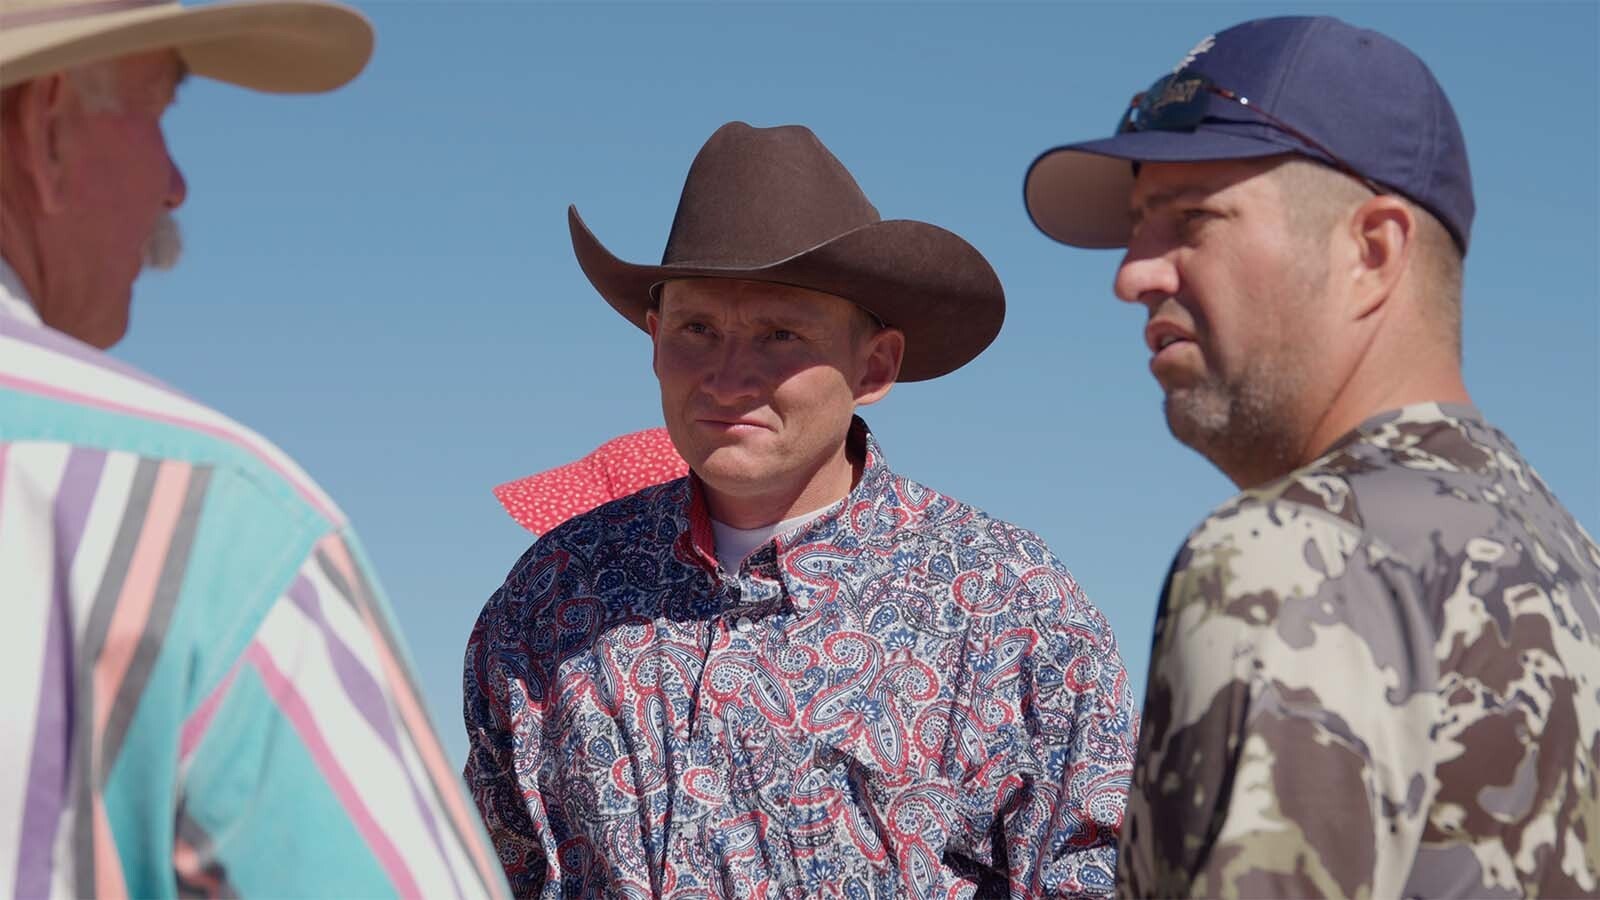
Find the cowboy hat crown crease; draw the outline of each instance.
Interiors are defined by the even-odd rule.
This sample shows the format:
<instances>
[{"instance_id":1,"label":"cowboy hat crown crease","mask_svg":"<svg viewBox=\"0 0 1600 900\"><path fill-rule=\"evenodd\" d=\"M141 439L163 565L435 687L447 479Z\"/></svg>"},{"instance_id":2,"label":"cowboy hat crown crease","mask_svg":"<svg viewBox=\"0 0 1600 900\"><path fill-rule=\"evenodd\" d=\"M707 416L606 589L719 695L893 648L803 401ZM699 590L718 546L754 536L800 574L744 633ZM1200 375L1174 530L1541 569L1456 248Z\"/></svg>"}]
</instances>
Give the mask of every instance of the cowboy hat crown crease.
<instances>
[{"instance_id":1,"label":"cowboy hat crown crease","mask_svg":"<svg viewBox=\"0 0 1600 900\"><path fill-rule=\"evenodd\" d=\"M573 207L569 207L569 225L576 261L595 288L612 307L642 330L663 282L678 278L731 278L786 284L843 297L905 333L907 348L898 381L926 380L955 370L980 354L996 337L1004 320L1004 293L998 277L979 251L957 235L938 226L911 220L883 220L844 166L806 127L756 128L734 121L718 129L697 154L686 179L661 266L639 265L620 260L600 243Z\"/></svg>"},{"instance_id":2,"label":"cowboy hat crown crease","mask_svg":"<svg viewBox=\"0 0 1600 900\"><path fill-rule=\"evenodd\" d=\"M715 131L691 164L662 260L663 265L710 265L732 268L758 268L792 257L856 228L880 221L880 216L848 171L809 129L797 125L758 129L741 122L730 122Z\"/></svg>"}]
</instances>

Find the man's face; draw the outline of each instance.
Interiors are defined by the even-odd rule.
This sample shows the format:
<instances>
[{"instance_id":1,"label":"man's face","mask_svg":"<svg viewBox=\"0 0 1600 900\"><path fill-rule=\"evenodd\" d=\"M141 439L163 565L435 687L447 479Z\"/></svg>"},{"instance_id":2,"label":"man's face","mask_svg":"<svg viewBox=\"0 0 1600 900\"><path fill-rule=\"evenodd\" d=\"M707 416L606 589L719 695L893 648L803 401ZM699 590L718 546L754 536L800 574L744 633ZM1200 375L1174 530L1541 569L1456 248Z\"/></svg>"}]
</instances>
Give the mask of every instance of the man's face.
<instances>
[{"instance_id":1,"label":"man's face","mask_svg":"<svg viewBox=\"0 0 1600 900\"><path fill-rule=\"evenodd\" d=\"M870 333L858 308L836 296L791 286L722 279L681 279L664 285L659 309L650 313L646 322L654 343L654 370L660 383L665 421L676 448L713 493L732 498L794 497L815 481L848 468L843 449L855 406L874 401L886 393L898 372L898 349L887 362L882 346L888 332Z\"/></svg>"},{"instance_id":2,"label":"man's face","mask_svg":"<svg viewBox=\"0 0 1600 900\"><path fill-rule=\"evenodd\" d=\"M1327 249L1294 232L1276 182L1268 173L1278 160L1143 164L1131 198L1135 227L1114 284L1117 297L1147 307L1146 344L1151 353L1150 368L1166 394L1165 413L1173 435L1206 456L1239 484L1259 483L1291 468L1320 396L1320 340L1334 325L1327 299Z\"/></svg>"},{"instance_id":3,"label":"man's face","mask_svg":"<svg viewBox=\"0 0 1600 900\"><path fill-rule=\"evenodd\" d=\"M161 125L162 115L172 103L183 72L179 58L170 50L117 59L111 98L94 98L73 85L61 122L64 153L58 210L41 229L41 254L45 297L35 298L47 323L98 347L108 347L120 340L127 329L133 282L147 261L171 263L176 248L152 251L152 243L174 240L170 213L182 204L187 189L181 173L169 155Z\"/></svg>"}]
</instances>

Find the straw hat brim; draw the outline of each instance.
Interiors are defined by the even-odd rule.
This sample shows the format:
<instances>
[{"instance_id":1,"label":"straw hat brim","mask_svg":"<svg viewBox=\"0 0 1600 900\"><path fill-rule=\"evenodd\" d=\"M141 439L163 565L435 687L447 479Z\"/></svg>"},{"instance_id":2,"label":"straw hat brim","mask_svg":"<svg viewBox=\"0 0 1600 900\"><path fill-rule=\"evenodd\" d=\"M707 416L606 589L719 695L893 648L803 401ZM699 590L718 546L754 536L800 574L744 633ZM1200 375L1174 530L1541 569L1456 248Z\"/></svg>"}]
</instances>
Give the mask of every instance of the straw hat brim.
<instances>
[{"instance_id":1,"label":"straw hat brim","mask_svg":"<svg viewBox=\"0 0 1600 900\"><path fill-rule=\"evenodd\" d=\"M365 67L373 49L373 31L365 16L345 6L317 0L242 0L191 7L171 3L0 30L0 88L73 67L164 48L177 50L193 74L269 93L313 93L331 90L351 81Z\"/></svg>"},{"instance_id":2,"label":"straw hat brim","mask_svg":"<svg viewBox=\"0 0 1600 900\"><path fill-rule=\"evenodd\" d=\"M1005 316L1004 292L999 278L981 253L961 237L940 227L914 220L887 220L864 225L787 258L755 267L676 264L654 266L629 263L610 253L589 230L574 207L569 207L569 227L577 261L590 282L610 305L641 330L646 328L646 313L655 305L657 286L673 278L711 277L771 282L815 290L848 299L906 335L906 350L898 380L904 382L927 380L954 371L980 354L998 335Z\"/></svg>"}]
</instances>

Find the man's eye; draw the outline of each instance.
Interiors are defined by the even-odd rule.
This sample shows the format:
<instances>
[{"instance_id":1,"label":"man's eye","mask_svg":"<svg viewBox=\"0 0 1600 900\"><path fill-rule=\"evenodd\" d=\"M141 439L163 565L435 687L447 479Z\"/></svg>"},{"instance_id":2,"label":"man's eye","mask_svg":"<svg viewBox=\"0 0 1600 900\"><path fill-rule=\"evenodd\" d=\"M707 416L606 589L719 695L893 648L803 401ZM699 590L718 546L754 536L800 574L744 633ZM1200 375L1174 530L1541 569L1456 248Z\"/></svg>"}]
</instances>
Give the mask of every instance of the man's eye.
<instances>
[{"instance_id":1,"label":"man's eye","mask_svg":"<svg viewBox=\"0 0 1600 900\"><path fill-rule=\"evenodd\" d=\"M682 327L682 331L688 334L699 335L711 334L711 329L707 324L700 322L687 322Z\"/></svg>"},{"instance_id":2,"label":"man's eye","mask_svg":"<svg viewBox=\"0 0 1600 900\"><path fill-rule=\"evenodd\" d=\"M1175 236L1186 242L1192 242L1205 232L1212 221L1219 217L1215 211L1202 208L1185 208L1179 210L1176 215Z\"/></svg>"},{"instance_id":3,"label":"man's eye","mask_svg":"<svg viewBox=\"0 0 1600 900\"><path fill-rule=\"evenodd\" d=\"M776 341L785 342L799 340L799 335L786 329L776 329L771 334L771 338Z\"/></svg>"}]
</instances>

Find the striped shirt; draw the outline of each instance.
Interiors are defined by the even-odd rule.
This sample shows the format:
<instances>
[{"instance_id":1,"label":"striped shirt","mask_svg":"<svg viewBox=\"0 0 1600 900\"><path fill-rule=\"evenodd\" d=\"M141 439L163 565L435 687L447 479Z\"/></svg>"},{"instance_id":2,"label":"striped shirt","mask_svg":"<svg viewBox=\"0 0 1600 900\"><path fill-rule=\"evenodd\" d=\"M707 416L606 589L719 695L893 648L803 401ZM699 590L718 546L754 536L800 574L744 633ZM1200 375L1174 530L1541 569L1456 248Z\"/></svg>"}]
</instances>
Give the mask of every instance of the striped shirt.
<instances>
[{"instance_id":1,"label":"striped shirt","mask_svg":"<svg viewBox=\"0 0 1600 900\"><path fill-rule=\"evenodd\" d=\"M506 891L499 865L426 715L404 646L352 532L335 505L289 458L259 436L122 363L41 325L11 272L0 263L0 591L6 612L0 645L0 892L16 896L501 896Z\"/></svg>"}]
</instances>

